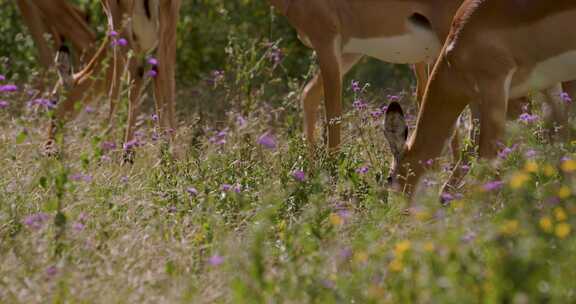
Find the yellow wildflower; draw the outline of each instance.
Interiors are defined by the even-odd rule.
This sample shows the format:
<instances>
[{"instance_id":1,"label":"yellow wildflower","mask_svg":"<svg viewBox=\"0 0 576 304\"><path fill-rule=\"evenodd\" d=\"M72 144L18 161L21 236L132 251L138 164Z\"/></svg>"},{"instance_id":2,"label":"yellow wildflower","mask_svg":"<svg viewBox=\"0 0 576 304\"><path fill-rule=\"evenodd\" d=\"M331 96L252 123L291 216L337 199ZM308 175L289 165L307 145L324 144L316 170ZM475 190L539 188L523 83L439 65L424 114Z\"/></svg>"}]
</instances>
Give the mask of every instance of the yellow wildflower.
<instances>
[{"instance_id":1,"label":"yellow wildflower","mask_svg":"<svg viewBox=\"0 0 576 304\"><path fill-rule=\"evenodd\" d=\"M507 220L501 227L501 229L500 229L503 234L510 236L514 235L518 232L519 226L519 222L516 220Z\"/></svg>"},{"instance_id":2,"label":"yellow wildflower","mask_svg":"<svg viewBox=\"0 0 576 304\"><path fill-rule=\"evenodd\" d=\"M564 172L569 173L576 171L576 161L572 160L573 159L568 159L561 164L561 168Z\"/></svg>"},{"instance_id":3,"label":"yellow wildflower","mask_svg":"<svg viewBox=\"0 0 576 304\"><path fill-rule=\"evenodd\" d=\"M421 221L425 221L430 219L431 218L431 214L427 211L424 210L416 212L415 216L417 220Z\"/></svg>"},{"instance_id":4,"label":"yellow wildflower","mask_svg":"<svg viewBox=\"0 0 576 304\"><path fill-rule=\"evenodd\" d=\"M367 262L368 258L369 258L367 253L363 251L359 251L354 254L354 256L353 260L357 263L362 263L362 264Z\"/></svg>"},{"instance_id":5,"label":"yellow wildflower","mask_svg":"<svg viewBox=\"0 0 576 304\"><path fill-rule=\"evenodd\" d=\"M559 190L558 193L558 197L562 199L565 199L571 196L572 194L572 192L570 188L566 186L562 186Z\"/></svg>"},{"instance_id":6,"label":"yellow wildflower","mask_svg":"<svg viewBox=\"0 0 576 304\"><path fill-rule=\"evenodd\" d=\"M536 173L539 171L539 167L537 163L534 161L527 161L525 165L524 170L529 173Z\"/></svg>"},{"instance_id":7,"label":"yellow wildflower","mask_svg":"<svg viewBox=\"0 0 576 304\"><path fill-rule=\"evenodd\" d=\"M551 233L553 230L553 224L551 219L549 218L551 217L544 217L540 219L539 224L542 230L548 233Z\"/></svg>"},{"instance_id":8,"label":"yellow wildflower","mask_svg":"<svg viewBox=\"0 0 576 304\"><path fill-rule=\"evenodd\" d=\"M398 258L392 260L389 265L389 269L394 272L399 272L403 270L404 266L402 260Z\"/></svg>"},{"instance_id":9,"label":"yellow wildflower","mask_svg":"<svg viewBox=\"0 0 576 304\"><path fill-rule=\"evenodd\" d=\"M373 284L368 289L368 295L371 299L380 300L385 296L385 289L377 285Z\"/></svg>"},{"instance_id":10,"label":"yellow wildflower","mask_svg":"<svg viewBox=\"0 0 576 304\"><path fill-rule=\"evenodd\" d=\"M204 233L200 232L199 232L195 234L193 239L196 243L200 243L204 242L205 238L205 237Z\"/></svg>"},{"instance_id":11,"label":"yellow wildflower","mask_svg":"<svg viewBox=\"0 0 576 304\"><path fill-rule=\"evenodd\" d=\"M408 251L411 247L411 242L407 240L403 241L402 241L396 244L394 251L396 257L402 257L406 251Z\"/></svg>"},{"instance_id":12,"label":"yellow wildflower","mask_svg":"<svg viewBox=\"0 0 576 304\"><path fill-rule=\"evenodd\" d=\"M554 209L554 213L556 220L562 222L567 220L567 215L563 208L562 207L558 207Z\"/></svg>"},{"instance_id":13,"label":"yellow wildflower","mask_svg":"<svg viewBox=\"0 0 576 304\"><path fill-rule=\"evenodd\" d=\"M332 225L337 226L341 226L344 222L342 218L337 214L336 213L332 213L329 218L330 221Z\"/></svg>"},{"instance_id":14,"label":"yellow wildflower","mask_svg":"<svg viewBox=\"0 0 576 304\"><path fill-rule=\"evenodd\" d=\"M557 225L555 229L555 234L558 238L563 239L564 239L570 235L571 231L571 226L567 223L561 223Z\"/></svg>"},{"instance_id":15,"label":"yellow wildflower","mask_svg":"<svg viewBox=\"0 0 576 304\"><path fill-rule=\"evenodd\" d=\"M435 246L433 242L426 242L424 245L424 250L428 252L431 252L435 250Z\"/></svg>"},{"instance_id":16,"label":"yellow wildflower","mask_svg":"<svg viewBox=\"0 0 576 304\"><path fill-rule=\"evenodd\" d=\"M551 177L556 175L556 169L551 165L548 164L544 166L543 171L546 176Z\"/></svg>"},{"instance_id":17,"label":"yellow wildflower","mask_svg":"<svg viewBox=\"0 0 576 304\"><path fill-rule=\"evenodd\" d=\"M519 173L514 174L511 179L510 181L510 185L512 189L519 189L523 187L525 183L529 181L530 180L530 176L528 174L521 172L517 172Z\"/></svg>"}]
</instances>

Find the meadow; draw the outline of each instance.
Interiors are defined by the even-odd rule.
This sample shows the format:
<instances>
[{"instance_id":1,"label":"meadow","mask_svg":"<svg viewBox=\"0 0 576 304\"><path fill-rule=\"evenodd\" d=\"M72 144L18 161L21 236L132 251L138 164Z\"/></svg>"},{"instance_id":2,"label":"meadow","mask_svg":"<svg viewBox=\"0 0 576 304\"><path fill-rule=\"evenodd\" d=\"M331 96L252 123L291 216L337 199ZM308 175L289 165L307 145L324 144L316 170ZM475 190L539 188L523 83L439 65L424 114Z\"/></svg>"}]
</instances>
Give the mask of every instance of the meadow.
<instances>
[{"instance_id":1,"label":"meadow","mask_svg":"<svg viewBox=\"0 0 576 304\"><path fill-rule=\"evenodd\" d=\"M426 176L413 207L401 194L390 192L386 184L391 158L382 130L384 109L392 101L400 101L416 117L409 70L367 61L346 79L344 141L338 154L329 156L322 141L312 154L303 138L300 96L303 84L315 68L314 55L303 48L283 20L277 20L266 5L249 1L192 1L184 9L179 41L178 94L179 125L174 146L177 156L167 153L161 137L155 130L155 118L150 95L138 120L135 164L122 166L122 135L127 109L124 101L111 134L104 134L108 105L103 102L83 107L79 118L69 123L57 139L63 153L56 159L41 155L52 106L34 99L37 69L32 43L9 2L0 2L0 155L0 303L576 303L576 142L559 143L548 140L539 104L510 123L496 164L473 160L464 187L443 206L437 195L451 165L449 152Z\"/></svg>"}]
</instances>

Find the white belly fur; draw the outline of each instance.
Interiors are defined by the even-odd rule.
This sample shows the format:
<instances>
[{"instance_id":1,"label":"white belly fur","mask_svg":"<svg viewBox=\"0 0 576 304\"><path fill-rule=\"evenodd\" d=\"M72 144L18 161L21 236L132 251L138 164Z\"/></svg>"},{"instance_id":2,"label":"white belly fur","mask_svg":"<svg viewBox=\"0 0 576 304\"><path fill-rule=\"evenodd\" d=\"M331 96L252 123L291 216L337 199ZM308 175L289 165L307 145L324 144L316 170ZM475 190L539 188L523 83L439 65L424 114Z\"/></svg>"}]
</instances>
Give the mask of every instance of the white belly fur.
<instances>
[{"instance_id":1,"label":"white belly fur","mask_svg":"<svg viewBox=\"0 0 576 304\"><path fill-rule=\"evenodd\" d=\"M441 43L434 32L427 29L409 23L406 27L410 30L403 35L399 36L384 37L365 39L351 38L344 46L343 53L353 53L367 55L386 62L401 64L413 64L423 62L431 63L435 60L441 49Z\"/></svg>"},{"instance_id":2,"label":"white belly fur","mask_svg":"<svg viewBox=\"0 0 576 304\"><path fill-rule=\"evenodd\" d=\"M132 30L137 38L137 45L140 51L148 52L155 48L158 43L158 13L159 5L158 0L152 0L149 2L152 19L147 19L146 12L142 0L137 0L134 5L134 10L132 20Z\"/></svg>"},{"instance_id":3,"label":"white belly fur","mask_svg":"<svg viewBox=\"0 0 576 304\"><path fill-rule=\"evenodd\" d=\"M513 82L511 93L511 98L517 98L525 96L534 91L539 91L547 89L558 83L576 79L576 50L574 50L557 56L537 64L530 74L529 78L522 83Z\"/></svg>"}]
</instances>

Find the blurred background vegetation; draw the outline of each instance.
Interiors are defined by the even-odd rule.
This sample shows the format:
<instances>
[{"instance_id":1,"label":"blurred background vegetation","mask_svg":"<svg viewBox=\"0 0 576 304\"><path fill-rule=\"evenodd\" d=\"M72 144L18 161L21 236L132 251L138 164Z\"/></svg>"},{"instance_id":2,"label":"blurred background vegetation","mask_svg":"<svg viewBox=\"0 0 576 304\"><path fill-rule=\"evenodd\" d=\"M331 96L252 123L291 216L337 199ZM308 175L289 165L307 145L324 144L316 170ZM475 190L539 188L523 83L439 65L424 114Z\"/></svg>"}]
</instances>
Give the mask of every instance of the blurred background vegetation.
<instances>
[{"instance_id":1,"label":"blurred background vegetation","mask_svg":"<svg viewBox=\"0 0 576 304\"><path fill-rule=\"evenodd\" d=\"M179 27L178 50L178 80L183 85L192 85L208 77L215 70L235 70L236 58L231 58L233 49L246 48L246 51L264 49L271 42L277 42L284 56L280 71L281 77L302 80L307 76L314 59L313 53L299 42L294 32L283 17L274 13L267 1L257 0L187 0L183 2ZM0 0L0 72L23 81L33 76L33 68L37 67L35 47L22 21L14 0ZM407 88L412 81L409 67L389 65L373 60L367 60L352 72L349 77L371 83L373 86L392 89ZM103 18L98 0L72 0L89 12L93 27L101 37L105 32Z\"/></svg>"}]
</instances>

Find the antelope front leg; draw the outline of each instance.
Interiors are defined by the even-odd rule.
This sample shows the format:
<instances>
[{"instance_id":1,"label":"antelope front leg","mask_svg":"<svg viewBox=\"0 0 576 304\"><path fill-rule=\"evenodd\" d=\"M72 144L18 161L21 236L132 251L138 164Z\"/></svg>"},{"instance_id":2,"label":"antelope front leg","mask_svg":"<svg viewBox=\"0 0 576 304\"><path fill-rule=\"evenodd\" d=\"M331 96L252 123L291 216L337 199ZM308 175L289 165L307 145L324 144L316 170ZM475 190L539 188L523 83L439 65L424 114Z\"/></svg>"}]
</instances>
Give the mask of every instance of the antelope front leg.
<instances>
[{"instance_id":1,"label":"antelope front leg","mask_svg":"<svg viewBox=\"0 0 576 304\"><path fill-rule=\"evenodd\" d=\"M480 85L480 92L482 92L480 107L480 125L479 148L479 156L488 159L493 159L497 156L499 148L499 144L504 137L507 112L508 96L507 88L505 88L506 79L497 79L485 85Z\"/></svg>"},{"instance_id":2,"label":"antelope front leg","mask_svg":"<svg viewBox=\"0 0 576 304\"><path fill-rule=\"evenodd\" d=\"M563 92L562 84L559 84L549 89L543 91L545 104L547 105L549 109L546 114L545 123L547 127L550 140L561 141L561 142L568 141L570 136L570 127L568 123L568 108L562 96Z\"/></svg>"},{"instance_id":3,"label":"antelope front leg","mask_svg":"<svg viewBox=\"0 0 576 304\"><path fill-rule=\"evenodd\" d=\"M159 119L160 132L167 132L169 142L173 141L177 125L176 116L176 107L175 103L176 95L175 75L177 40L177 24L179 17L179 12L181 4L181 0L165 0L160 2L159 13L159 39L160 37L157 54L159 62L156 68L157 75L154 81L154 85L156 108Z\"/></svg>"},{"instance_id":4,"label":"antelope front leg","mask_svg":"<svg viewBox=\"0 0 576 304\"><path fill-rule=\"evenodd\" d=\"M425 92L428 81L429 76L428 69L428 64L426 63L420 63L413 65L413 69L416 79L417 84L416 91L416 97L418 105L420 106L424 97Z\"/></svg>"},{"instance_id":5,"label":"antelope front leg","mask_svg":"<svg viewBox=\"0 0 576 304\"><path fill-rule=\"evenodd\" d=\"M305 87L302 96L302 104L304 112L304 127L306 135L306 138L311 150L313 151L315 146L315 129L317 117L317 111L324 95L323 94L324 87L322 81L322 76L320 73L316 73L312 79Z\"/></svg>"},{"instance_id":6,"label":"antelope front leg","mask_svg":"<svg viewBox=\"0 0 576 304\"><path fill-rule=\"evenodd\" d=\"M312 151L315 144L315 131L317 116L317 112L322 99L324 96L323 78L321 73L317 73L305 87L302 96L302 103L304 111L304 128L306 133L306 137ZM362 57L361 55L353 54L344 54L342 57L342 74L345 75Z\"/></svg>"},{"instance_id":7,"label":"antelope front leg","mask_svg":"<svg viewBox=\"0 0 576 304\"><path fill-rule=\"evenodd\" d=\"M144 79L144 69L139 59L130 59L131 64L130 71L133 81L130 90L129 104L128 117L125 136L123 162L125 164L133 164L135 155L134 149L137 144L137 140L134 139L134 125L140 109L139 104L141 96Z\"/></svg>"},{"instance_id":8,"label":"antelope front leg","mask_svg":"<svg viewBox=\"0 0 576 304\"><path fill-rule=\"evenodd\" d=\"M330 152L336 152L339 147L341 138L342 102L342 84L341 57L337 50L339 49L336 44L336 40L326 45L322 45L321 48L317 48L318 55L320 66L324 87L327 126L328 134L328 148Z\"/></svg>"}]
</instances>

